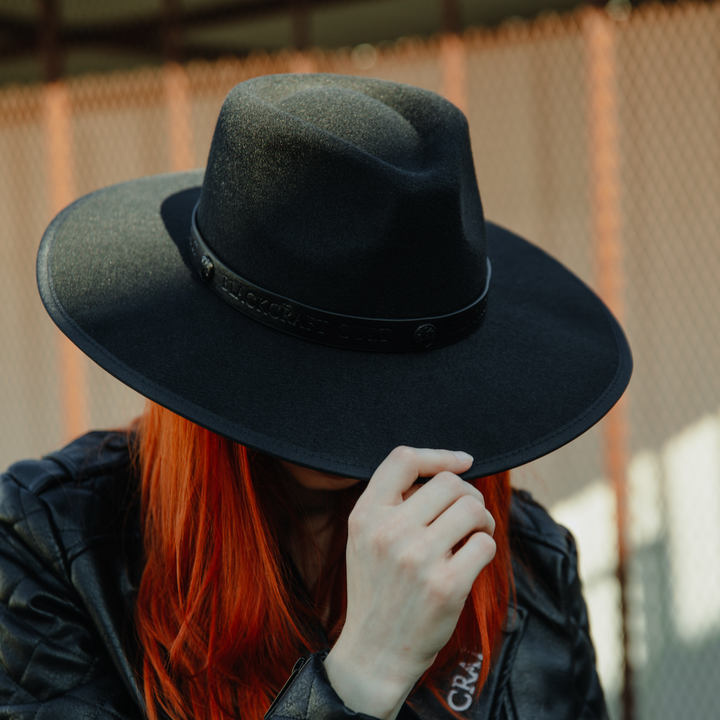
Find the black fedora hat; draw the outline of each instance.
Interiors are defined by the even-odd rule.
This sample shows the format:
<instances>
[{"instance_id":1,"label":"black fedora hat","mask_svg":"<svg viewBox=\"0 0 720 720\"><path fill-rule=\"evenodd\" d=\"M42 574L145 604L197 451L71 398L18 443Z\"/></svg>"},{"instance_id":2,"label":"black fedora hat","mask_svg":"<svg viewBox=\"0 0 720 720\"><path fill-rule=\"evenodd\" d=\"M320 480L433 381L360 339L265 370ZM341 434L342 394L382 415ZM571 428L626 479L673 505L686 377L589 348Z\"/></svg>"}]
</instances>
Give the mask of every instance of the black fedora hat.
<instances>
[{"instance_id":1,"label":"black fedora hat","mask_svg":"<svg viewBox=\"0 0 720 720\"><path fill-rule=\"evenodd\" d=\"M483 219L465 117L458 109L430 91L378 80L331 75L264 76L240 84L229 93L218 120L206 170L149 177L106 188L81 198L58 215L46 231L38 255L38 282L43 303L60 329L93 360L133 389L196 423L240 443L299 465L350 477L367 478L395 445L464 449L476 458L466 477L486 475L526 463L565 444L595 424L622 395L633 369L629 347L618 323L594 293L560 263L524 239Z\"/></svg>"}]
</instances>

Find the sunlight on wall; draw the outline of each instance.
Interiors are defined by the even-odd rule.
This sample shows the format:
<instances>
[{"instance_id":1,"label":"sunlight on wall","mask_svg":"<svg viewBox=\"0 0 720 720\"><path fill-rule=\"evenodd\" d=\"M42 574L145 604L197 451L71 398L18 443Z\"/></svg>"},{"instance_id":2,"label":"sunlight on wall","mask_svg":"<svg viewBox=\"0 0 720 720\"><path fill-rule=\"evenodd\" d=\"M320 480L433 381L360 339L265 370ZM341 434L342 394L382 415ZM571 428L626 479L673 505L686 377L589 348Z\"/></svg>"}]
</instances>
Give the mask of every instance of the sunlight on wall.
<instances>
[{"instance_id":1,"label":"sunlight on wall","mask_svg":"<svg viewBox=\"0 0 720 720\"><path fill-rule=\"evenodd\" d=\"M583 582L591 582L600 576L614 572L616 563L617 534L615 520L615 498L611 487L602 480L597 480L572 497L557 504L552 508L551 513L556 521L570 529L577 542L580 559L580 571Z\"/></svg>"},{"instance_id":2,"label":"sunlight on wall","mask_svg":"<svg viewBox=\"0 0 720 720\"><path fill-rule=\"evenodd\" d=\"M629 538L633 551L664 542L669 565L674 629L679 639L687 643L699 643L711 633L720 630L720 414L702 418L667 442L661 452L641 451L634 456L628 467L629 513ZM619 585L615 575L617 559L616 503L612 489L603 479L595 481L576 494L552 507L550 512L558 522L569 528L577 540L580 576L583 583L597 659L598 672L607 693L619 690L623 665ZM628 583L630 638L630 657L636 669L648 662L644 591L640 580L631 573Z\"/></svg>"},{"instance_id":3,"label":"sunlight on wall","mask_svg":"<svg viewBox=\"0 0 720 720\"><path fill-rule=\"evenodd\" d=\"M619 687L622 669L621 622L619 608L620 588L615 576L617 540L615 517L616 505L613 491L604 480L596 480L575 495L553 506L550 511L556 521L571 530L577 542L579 561L579 570L584 589L593 640L596 648L598 673L606 692L612 692Z\"/></svg>"},{"instance_id":4,"label":"sunlight on wall","mask_svg":"<svg viewBox=\"0 0 720 720\"><path fill-rule=\"evenodd\" d=\"M662 470L658 454L648 451L641 451L634 456L629 464L628 471L629 497L629 526L628 531L631 548L636 549L656 542L661 538L663 527L663 509L661 480Z\"/></svg>"},{"instance_id":5,"label":"sunlight on wall","mask_svg":"<svg viewBox=\"0 0 720 720\"><path fill-rule=\"evenodd\" d=\"M673 613L678 634L684 641L699 642L710 631L720 628L720 417L707 416L687 429L667 443L663 453L668 529L668 547L672 581Z\"/></svg>"}]
</instances>

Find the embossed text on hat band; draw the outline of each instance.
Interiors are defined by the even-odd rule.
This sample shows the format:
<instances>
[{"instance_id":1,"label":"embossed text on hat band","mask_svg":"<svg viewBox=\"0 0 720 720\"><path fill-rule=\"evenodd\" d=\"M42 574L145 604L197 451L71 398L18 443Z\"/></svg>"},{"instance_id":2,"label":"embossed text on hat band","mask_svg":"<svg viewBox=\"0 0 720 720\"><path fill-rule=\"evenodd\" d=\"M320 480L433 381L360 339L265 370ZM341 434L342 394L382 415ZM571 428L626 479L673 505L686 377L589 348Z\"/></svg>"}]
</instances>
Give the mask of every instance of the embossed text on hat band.
<instances>
[{"instance_id":1,"label":"embossed text on hat band","mask_svg":"<svg viewBox=\"0 0 720 720\"><path fill-rule=\"evenodd\" d=\"M458 342L474 332L481 324L486 311L491 272L491 266L488 258L486 283L482 294L476 301L454 313L430 317L406 319L387 319L365 318L334 313L311 307L259 287L235 273L216 256L204 240L197 225L197 206L192 213L190 244L194 266L200 276L223 300L248 316L278 330L325 345L356 350L387 352L406 352L438 348Z\"/></svg>"}]
</instances>

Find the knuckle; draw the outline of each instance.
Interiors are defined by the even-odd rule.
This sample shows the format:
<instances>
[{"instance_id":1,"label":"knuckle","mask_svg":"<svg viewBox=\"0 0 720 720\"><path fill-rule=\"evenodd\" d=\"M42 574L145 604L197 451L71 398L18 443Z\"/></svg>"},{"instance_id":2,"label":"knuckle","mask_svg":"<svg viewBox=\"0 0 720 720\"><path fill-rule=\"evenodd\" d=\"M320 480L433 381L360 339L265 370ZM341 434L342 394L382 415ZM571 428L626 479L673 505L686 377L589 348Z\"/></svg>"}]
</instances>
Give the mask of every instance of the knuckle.
<instances>
[{"instance_id":1,"label":"knuckle","mask_svg":"<svg viewBox=\"0 0 720 720\"><path fill-rule=\"evenodd\" d=\"M406 570L415 570L421 564L419 554L414 547L407 547L400 550L396 553L396 561L399 568Z\"/></svg>"},{"instance_id":2,"label":"knuckle","mask_svg":"<svg viewBox=\"0 0 720 720\"><path fill-rule=\"evenodd\" d=\"M464 509L467 512L475 519L478 524L485 524L487 517L487 512L483 503L482 503L475 497L471 495L463 495L458 501Z\"/></svg>"},{"instance_id":3,"label":"knuckle","mask_svg":"<svg viewBox=\"0 0 720 720\"><path fill-rule=\"evenodd\" d=\"M427 579L425 591L428 601L437 606L446 606L453 603L457 600L457 591L454 583L443 574L437 574Z\"/></svg>"},{"instance_id":4,"label":"knuckle","mask_svg":"<svg viewBox=\"0 0 720 720\"><path fill-rule=\"evenodd\" d=\"M494 558L497 548L495 540L488 534L484 532L477 532L470 539L481 556L488 562Z\"/></svg>"},{"instance_id":5,"label":"knuckle","mask_svg":"<svg viewBox=\"0 0 720 720\"><path fill-rule=\"evenodd\" d=\"M358 535L361 529L361 524L358 518L351 514L348 518L348 535L352 537Z\"/></svg>"},{"instance_id":6,"label":"knuckle","mask_svg":"<svg viewBox=\"0 0 720 720\"><path fill-rule=\"evenodd\" d=\"M356 506L351 512L348 517L348 534L351 536L358 536L363 530L365 523L365 514L362 509Z\"/></svg>"},{"instance_id":7,"label":"knuckle","mask_svg":"<svg viewBox=\"0 0 720 720\"><path fill-rule=\"evenodd\" d=\"M482 493L472 484L470 482L466 483L468 495L469 493L485 506L485 499Z\"/></svg>"},{"instance_id":8,"label":"knuckle","mask_svg":"<svg viewBox=\"0 0 720 720\"><path fill-rule=\"evenodd\" d=\"M464 483L458 476L451 472L447 471L442 471L435 476L434 481L436 484L443 487L455 495L459 495L462 494Z\"/></svg>"},{"instance_id":9,"label":"knuckle","mask_svg":"<svg viewBox=\"0 0 720 720\"><path fill-rule=\"evenodd\" d=\"M438 482L446 484L450 486L460 486L463 482L458 476L451 472L444 469L435 476Z\"/></svg>"},{"instance_id":10,"label":"knuckle","mask_svg":"<svg viewBox=\"0 0 720 720\"><path fill-rule=\"evenodd\" d=\"M374 552L379 556L385 556L392 553L397 544L397 531L395 527L386 523L377 527L373 532L371 542Z\"/></svg>"},{"instance_id":11,"label":"knuckle","mask_svg":"<svg viewBox=\"0 0 720 720\"><path fill-rule=\"evenodd\" d=\"M487 516L487 524L489 528L489 532L490 536L493 536L496 528L496 523L494 518L490 512L486 510Z\"/></svg>"},{"instance_id":12,"label":"knuckle","mask_svg":"<svg viewBox=\"0 0 720 720\"><path fill-rule=\"evenodd\" d=\"M395 559L397 564L401 571L408 572L416 575L425 565L427 556L426 549L422 543L414 543L398 548Z\"/></svg>"},{"instance_id":13,"label":"knuckle","mask_svg":"<svg viewBox=\"0 0 720 720\"><path fill-rule=\"evenodd\" d=\"M497 551L497 545L495 539L489 535L486 535L487 540L485 541L487 549L490 559L494 558Z\"/></svg>"},{"instance_id":14,"label":"knuckle","mask_svg":"<svg viewBox=\"0 0 720 720\"><path fill-rule=\"evenodd\" d=\"M408 462L414 460L417 455L416 449L408 446L398 446L392 450L390 454L392 457L404 462Z\"/></svg>"}]
</instances>

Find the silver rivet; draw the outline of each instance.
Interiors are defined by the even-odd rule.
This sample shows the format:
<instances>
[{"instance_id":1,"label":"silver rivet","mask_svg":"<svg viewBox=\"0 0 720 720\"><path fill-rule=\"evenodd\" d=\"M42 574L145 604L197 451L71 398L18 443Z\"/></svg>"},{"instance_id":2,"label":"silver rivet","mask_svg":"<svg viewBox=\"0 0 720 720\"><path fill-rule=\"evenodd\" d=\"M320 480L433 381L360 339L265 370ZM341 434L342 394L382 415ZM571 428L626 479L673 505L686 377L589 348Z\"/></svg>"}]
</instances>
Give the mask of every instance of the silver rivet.
<instances>
[{"instance_id":1,"label":"silver rivet","mask_svg":"<svg viewBox=\"0 0 720 720\"><path fill-rule=\"evenodd\" d=\"M208 282L212 279L214 272L214 266L212 261L210 257L206 255L203 255L200 260L201 268L200 274L203 279Z\"/></svg>"},{"instance_id":2,"label":"silver rivet","mask_svg":"<svg viewBox=\"0 0 720 720\"><path fill-rule=\"evenodd\" d=\"M427 348L434 343L437 334L435 326L431 324L425 324L417 327L414 333L413 338L413 343L419 347Z\"/></svg>"}]
</instances>

